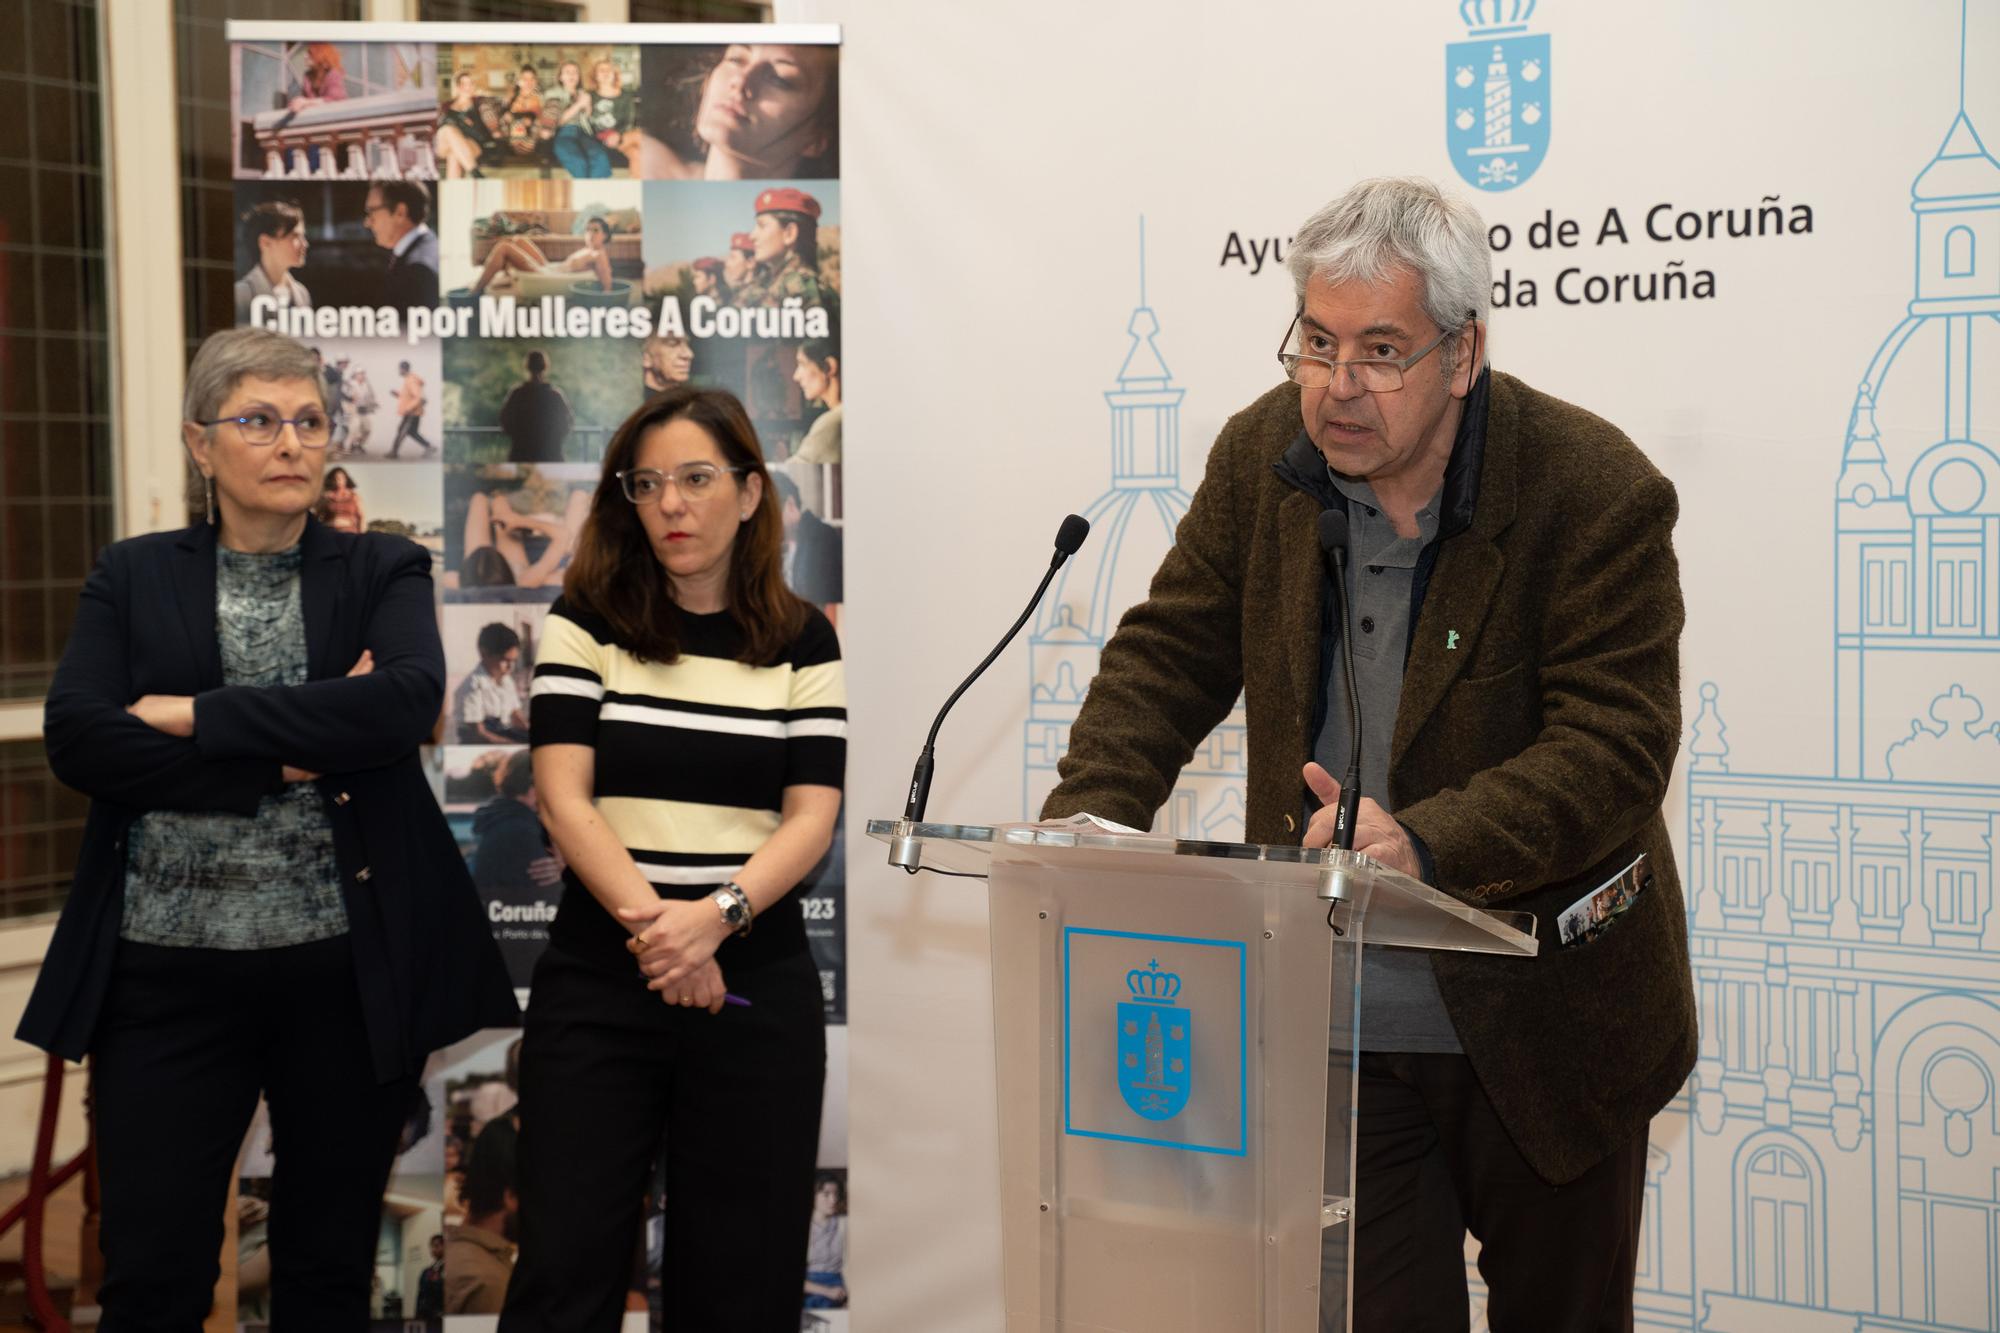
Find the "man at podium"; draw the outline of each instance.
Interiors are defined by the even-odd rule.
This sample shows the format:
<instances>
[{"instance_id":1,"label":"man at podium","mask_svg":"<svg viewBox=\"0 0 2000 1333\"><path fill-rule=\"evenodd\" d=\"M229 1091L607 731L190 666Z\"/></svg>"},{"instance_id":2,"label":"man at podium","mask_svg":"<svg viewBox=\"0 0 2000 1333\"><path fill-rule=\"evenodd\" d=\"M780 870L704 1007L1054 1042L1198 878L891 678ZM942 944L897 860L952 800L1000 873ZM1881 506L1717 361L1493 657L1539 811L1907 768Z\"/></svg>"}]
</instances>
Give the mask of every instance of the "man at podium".
<instances>
[{"instance_id":1,"label":"man at podium","mask_svg":"<svg viewBox=\"0 0 2000 1333\"><path fill-rule=\"evenodd\" d=\"M1537 957L1364 949L1356 1142L1353 1328L1406 1331L1468 1327L1463 1237L1474 1235L1494 1333L1629 1329L1650 1119L1677 1091L1696 1060L1696 1021L1680 888L1662 811L1680 731L1678 645L1684 615L1671 539L1678 507L1673 485L1611 424L1487 365L1490 260L1479 213L1424 180L1365 180L1305 221L1287 256L1298 300L1278 353L1286 379L1229 420L1147 600L1129 612L1104 650L1043 818L1087 812L1148 827L1196 747L1242 695L1248 724L1247 838L1254 843L1331 843L1342 775L1359 762L1353 848L1470 903L1535 913L1542 949ZM1345 1031L1331 1035L1330 1068L1346 1074L1352 1054Z\"/></svg>"}]
</instances>

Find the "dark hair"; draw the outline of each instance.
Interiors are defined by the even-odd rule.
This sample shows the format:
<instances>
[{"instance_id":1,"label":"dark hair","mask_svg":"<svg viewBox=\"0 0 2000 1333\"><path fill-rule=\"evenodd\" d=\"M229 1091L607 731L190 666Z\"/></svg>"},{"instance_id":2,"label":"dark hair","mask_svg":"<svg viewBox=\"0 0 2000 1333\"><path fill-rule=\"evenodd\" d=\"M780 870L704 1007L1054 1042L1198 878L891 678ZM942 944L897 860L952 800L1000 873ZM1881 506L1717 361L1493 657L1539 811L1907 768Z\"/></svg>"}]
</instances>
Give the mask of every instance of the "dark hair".
<instances>
[{"instance_id":1,"label":"dark hair","mask_svg":"<svg viewBox=\"0 0 2000 1333\"><path fill-rule=\"evenodd\" d=\"M481 627L477 639L477 649L482 659L498 658L520 647L522 642L515 630L503 623L494 622Z\"/></svg>"},{"instance_id":2,"label":"dark hair","mask_svg":"<svg viewBox=\"0 0 2000 1333\"><path fill-rule=\"evenodd\" d=\"M832 365L841 352L836 339L830 337L808 340L799 346L799 353L815 364L822 372L837 378L839 371Z\"/></svg>"},{"instance_id":3,"label":"dark hair","mask_svg":"<svg viewBox=\"0 0 2000 1333\"><path fill-rule=\"evenodd\" d=\"M330 493L336 478L345 479L350 490L359 491L354 480L344 467L336 466L327 470L322 480L321 491L314 504L314 516L322 522L330 522L332 517L332 503Z\"/></svg>"},{"instance_id":4,"label":"dark hair","mask_svg":"<svg viewBox=\"0 0 2000 1333\"><path fill-rule=\"evenodd\" d=\"M240 227L243 240L254 254L258 240L264 236L279 237L288 235L304 225L304 215L300 205L289 201L266 201L257 204L241 215Z\"/></svg>"},{"instance_id":5,"label":"dark hair","mask_svg":"<svg viewBox=\"0 0 2000 1333\"><path fill-rule=\"evenodd\" d=\"M614 235L615 231L608 219L599 213L590 217L585 224L585 232L588 233L590 226L595 225L603 229L607 242Z\"/></svg>"},{"instance_id":6,"label":"dark hair","mask_svg":"<svg viewBox=\"0 0 2000 1333\"><path fill-rule=\"evenodd\" d=\"M482 546L466 554L459 573L459 587L464 588L514 587L516 581L512 568L502 554L493 546Z\"/></svg>"},{"instance_id":7,"label":"dark hair","mask_svg":"<svg viewBox=\"0 0 2000 1333\"><path fill-rule=\"evenodd\" d=\"M411 367L409 361L400 361L398 365L399 372L408 373Z\"/></svg>"},{"instance_id":8,"label":"dark hair","mask_svg":"<svg viewBox=\"0 0 2000 1333\"><path fill-rule=\"evenodd\" d=\"M499 779L496 786L500 794L509 798L518 799L526 795L533 785L531 754L526 748L508 754L503 762Z\"/></svg>"},{"instance_id":9,"label":"dark hair","mask_svg":"<svg viewBox=\"0 0 2000 1333\"><path fill-rule=\"evenodd\" d=\"M783 223L789 223L797 226L797 238L790 248L798 255L805 266L816 271L818 267L817 234L818 221L806 214L785 210L773 210L771 214Z\"/></svg>"},{"instance_id":10,"label":"dark hair","mask_svg":"<svg viewBox=\"0 0 2000 1333\"><path fill-rule=\"evenodd\" d=\"M740 469L739 486L753 474L764 478L763 493L753 514L736 532L729 574L728 609L743 633L742 662L765 666L780 661L806 620L807 606L784 582L782 565L783 521L772 478L754 429L740 401L728 391L682 384L658 394L622 423L607 446L601 477L565 576L564 595L570 603L605 619L620 645L645 660L669 663L679 660L679 612L634 505L624 496L617 472L633 467L647 432L681 418L693 422L712 438L729 466Z\"/></svg>"},{"instance_id":11,"label":"dark hair","mask_svg":"<svg viewBox=\"0 0 2000 1333\"><path fill-rule=\"evenodd\" d=\"M728 50L728 45L691 46L678 51L665 47L650 48L645 61L646 95L641 97L637 112L639 130L670 145L685 160L703 160L707 147L692 130L704 87ZM837 179L840 174L839 63L835 58L830 66L822 100L812 115L827 138L821 153L801 159L789 175L789 179Z\"/></svg>"},{"instance_id":12,"label":"dark hair","mask_svg":"<svg viewBox=\"0 0 2000 1333\"><path fill-rule=\"evenodd\" d=\"M527 373L532 376L539 376L547 372L549 364L547 354L540 349L535 349L528 352L524 360L524 366Z\"/></svg>"},{"instance_id":13,"label":"dark hair","mask_svg":"<svg viewBox=\"0 0 2000 1333\"><path fill-rule=\"evenodd\" d=\"M465 1171L463 1196L469 1218L487 1215L506 1209L506 1193L515 1187L517 1130L506 1114L490 1121L482 1128L473 1145Z\"/></svg>"},{"instance_id":14,"label":"dark hair","mask_svg":"<svg viewBox=\"0 0 2000 1333\"><path fill-rule=\"evenodd\" d=\"M430 205L429 196L422 186L407 180L376 181L372 187L379 192L383 206L392 211L399 205L403 206L413 226L423 224L427 219Z\"/></svg>"},{"instance_id":15,"label":"dark hair","mask_svg":"<svg viewBox=\"0 0 2000 1333\"><path fill-rule=\"evenodd\" d=\"M780 506L786 501L798 503L803 507L802 497L796 482L785 472L780 470L770 473L772 483L777 489L781 497Z\"/></svg>"},{"instance_id":16,"label":"dark hair","mask_svg":"<svg viewBox=\"0 0 2000 1333\"><path fill-rule=\"evenodd\" d=\"M816 1174L813 1192L815 1196L821 1189L830 1184L834 1186L838 1195L838 1211L844 1212L847 1201L846 1182L841 1176L832 1172L822 1171Z\"/></svg>"}]
</instances>

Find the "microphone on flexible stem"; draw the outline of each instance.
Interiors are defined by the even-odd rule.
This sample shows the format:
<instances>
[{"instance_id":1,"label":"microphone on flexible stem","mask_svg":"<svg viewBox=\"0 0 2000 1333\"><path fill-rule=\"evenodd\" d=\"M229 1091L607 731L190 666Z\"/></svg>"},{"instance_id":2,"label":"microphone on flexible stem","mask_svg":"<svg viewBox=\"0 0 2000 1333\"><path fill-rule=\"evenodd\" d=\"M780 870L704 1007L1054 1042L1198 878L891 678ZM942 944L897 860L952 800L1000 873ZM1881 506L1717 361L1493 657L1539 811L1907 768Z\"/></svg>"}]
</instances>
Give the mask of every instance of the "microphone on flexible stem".
<instances>
[{"instance_id":1,"label":"microphone on flexible stem","mask_svg":"<svg viewBox=\"0 0 2000 1333\"><path fill-rule=\"evenodd\" d=\"M1030 602L1003 637L945 702L933 722L913 772L902 822L905 828L923 821L935 765L935 742L944 718L957 701L1011 642L1035 610L1053 578L1065 561L1079 549L1089 533L1089 521L1072 513L1063 520L1054 541L1055 552ZM892 840L889 862L913 874L920 868L921 842L907 831Z\"/></svg>"},{"instance_id":2,"label":"microphone on flexible stem","mask_svg":"<svg viewBox=\"0 0 2000 1333\"><path fill-rule=\"evenodd\" d=\"M1361 725L1353 650L1353 635L1347 595L1346 572L1350 523L1344 509L1330 508L1319 514L1318 535L1324 558L1329 562L1340 622L1351 748L1348 766L1343 780L1337 810L1333 847L1351 852L1360 796ZM1347 869L1337 867L1323 884L1320 896L1337 900L1349 897Z\"/></svg>"}]
</instances>

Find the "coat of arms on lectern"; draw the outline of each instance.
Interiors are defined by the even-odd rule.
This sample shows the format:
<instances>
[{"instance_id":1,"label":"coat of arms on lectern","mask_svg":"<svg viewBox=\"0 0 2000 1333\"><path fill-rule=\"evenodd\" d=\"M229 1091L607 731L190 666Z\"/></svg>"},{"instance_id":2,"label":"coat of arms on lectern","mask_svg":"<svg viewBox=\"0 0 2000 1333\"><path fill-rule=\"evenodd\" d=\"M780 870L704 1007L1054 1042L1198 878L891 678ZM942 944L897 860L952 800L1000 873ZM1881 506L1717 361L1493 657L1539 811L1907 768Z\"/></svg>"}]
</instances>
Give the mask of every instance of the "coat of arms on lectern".
<instances>
[{"instance_id":1,"label":"coat of arms on lectern","mask_svg":"<svg viewBox=\"0 0 2000 1333\"><path fill-rule=\"evenodd\" d=\"M1130 1110L1149 1120L1164 1121L1179 1114L1188 1101L1192 1085L1191 1013L1187 1008L1175 1005L1182 983L1179 974L1161 971L1156 958L1144 969L1134 968L1125 975L1132 1001L1117 1003L1117 1036L1118 1086Z\"/></svg>"}]
</instances>

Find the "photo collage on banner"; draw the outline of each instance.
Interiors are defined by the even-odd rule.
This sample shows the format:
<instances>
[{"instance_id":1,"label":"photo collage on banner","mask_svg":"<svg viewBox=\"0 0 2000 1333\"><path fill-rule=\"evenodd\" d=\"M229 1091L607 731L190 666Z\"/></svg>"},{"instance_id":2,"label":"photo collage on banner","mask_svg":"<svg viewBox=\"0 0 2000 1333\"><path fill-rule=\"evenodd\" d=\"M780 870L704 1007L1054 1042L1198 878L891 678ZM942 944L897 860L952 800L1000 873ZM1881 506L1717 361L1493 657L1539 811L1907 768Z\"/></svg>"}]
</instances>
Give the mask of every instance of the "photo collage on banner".
<instances>
[{"instance_id":1,"label":"photo collage on banner","mask_svg":"<svg viewBox=\"0 0 2000 1333\"><path fill-rule=\"evenodd\" d=\"M431 551L448 677L432 777L523 1003L565 891L565 863L540 826L528 744L529 679L617 427L649 398L683 383L728 389L746 406L783 508L785 579L840 628L843 544L838 47L824 30L702 28L703 44L658 43L659 28L327 25L230 25L236 116L236 322L283 331L315 350L335 423L318 519L343 531L396 533ZM519 1227L513 1190L519 1032L482 1032L432 1057L384 1201L373 1301L374 1327L490 1328L505 1293ZM836 843L799 889L828 1021L828 1067L801 1329L845 1330L846 1116L845 848ZM261 1110L241 1168L239 1322L247 1331L268 1322L270 1134ZM665 1169L656 1170L635 1255L626 1327L657 1326Z\"/></svg>"}]
</instances>

